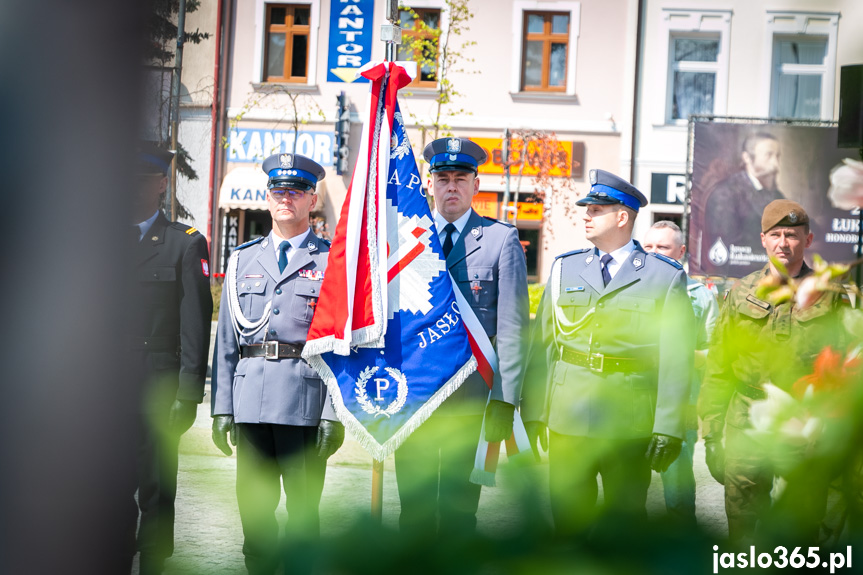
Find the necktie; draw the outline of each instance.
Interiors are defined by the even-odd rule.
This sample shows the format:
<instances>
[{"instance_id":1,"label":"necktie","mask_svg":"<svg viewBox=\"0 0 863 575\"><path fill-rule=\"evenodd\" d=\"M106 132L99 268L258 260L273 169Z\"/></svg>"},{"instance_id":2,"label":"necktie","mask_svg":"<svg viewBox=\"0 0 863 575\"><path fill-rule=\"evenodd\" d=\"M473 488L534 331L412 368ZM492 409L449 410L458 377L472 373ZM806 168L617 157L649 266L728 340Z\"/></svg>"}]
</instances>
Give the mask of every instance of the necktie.
<instances>
[{"instance_id":1,"label":"necktie","mask_svg":"<svg viewBox=\"0 0 863 575\"><path fill-rule=\"evenodd\" d=\"M608 269L608 264L613 261L613 257L609 254L604 254L600 260L601 264L602 276L604 283L606 287L611 280L611 276Z\"/></svg>"},{"instance_id":2,"label":"necktie","mask_svg":"<svg viewBox=\"0 0 863 575\"><path fill-rule=\"evenodd\" d=\"M291 246L290 242L286 241L282 241L279 246L279 254L278 263L280 272L284 272L288 262L287 253Z\"/></svg>"},{"instance_id":3,"label":"necktie","mask_svg":"<svg viewBox=\"0 0 863 575\"><path fill-rule=\"evenodd\" d=\"M452 236L456 229L453 223L448 223L444 228L446 235L442 248L445 257L449 257L448 256L453 246L453 241Z\"/></svg>"}]
</instances>

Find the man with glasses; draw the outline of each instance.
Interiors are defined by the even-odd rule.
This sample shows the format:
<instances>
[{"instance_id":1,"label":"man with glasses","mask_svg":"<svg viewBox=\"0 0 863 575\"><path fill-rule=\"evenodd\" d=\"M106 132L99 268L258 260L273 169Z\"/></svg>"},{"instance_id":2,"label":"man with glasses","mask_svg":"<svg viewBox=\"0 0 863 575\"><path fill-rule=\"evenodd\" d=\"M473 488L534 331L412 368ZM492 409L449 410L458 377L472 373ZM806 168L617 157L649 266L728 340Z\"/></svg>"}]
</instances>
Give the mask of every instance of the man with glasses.
<instances>
[{"instance_id":1,"label":"man with glasses","mask_svg":"<svg viewBox=\"0 0 863 575\"><path fill-rule=\"evenodd\" d=\"M213 364L213 441L227 456L232 453L227 437L237 448L237 498L245 538L243 548L248 573L274 574L279 562L278 526L275 515L283 482L289 521L285 530L287 541L294 545L319 534L318 508L324 482L327 458L341 446L345 430L335 416L326 387L315 370L300 358L326 271L329 244L311 232L309 214L317 204L316 185L326 176L323 168L311 159L293 154L278 154L268 157L261 168L269 175L267 201L273 222L271 234L239 246L230 257L222 297Z\"/></svg>"},{"instance_id":2,"label":"man with glasses","mask_svg":"<svg viewBox=\"0 0 863 575\"><path fill-rule=\"evenodd\" d=\"M208 248L206 238L193 227L168 220L161 210L167 184L167 174L173 154L152 142L140 143L138 153L137 188L132 204L134 224L131 229L135 297L136 305L131 306L131 360L135 368L132 373L144 374L142 406L143 420L138 458L138 506L141 515L137 538L141 575L161 573L165 559L173 554L174 507L177 485L179 438L194 423L199 403L203 400L211 329L212 299L209 284Z\"/></svg>"}]
</instances>

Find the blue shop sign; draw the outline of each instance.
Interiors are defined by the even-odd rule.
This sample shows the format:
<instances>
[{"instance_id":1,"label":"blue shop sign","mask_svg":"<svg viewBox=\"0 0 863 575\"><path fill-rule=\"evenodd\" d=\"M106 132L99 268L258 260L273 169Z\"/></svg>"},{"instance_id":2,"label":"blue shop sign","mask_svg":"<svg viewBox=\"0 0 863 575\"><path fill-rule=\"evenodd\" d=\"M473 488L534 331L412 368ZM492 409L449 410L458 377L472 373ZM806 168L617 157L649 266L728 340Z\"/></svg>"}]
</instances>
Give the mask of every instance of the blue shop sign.
<instances>
[{"instance_id":1,"label":"blue shop sign","mask_svg":"<svg viewBox=\"0 0 863 575\"><path fill-rule=\"evenodd\" d=\"M333 166L334 134L330 132L322 132L300 131L298 137L293 130L269 130L234 128L229 132L227 155L227 162L238 162L261 163L268 156L278 153L296 153L312 159L323 166ZM294 150L294 143L296 139L296 150Z\"/></svg>"},{"instance_id":2,"label":"blue shop sign","mask_svg":"<svg viewBox=\"0 0 863 575\"><path fill-rule=\"evenodd\" d=\"M356 70L370 61L374 31L373 26L374 0L330 0L330 16L327 82L368 82L365 78L356 79Z\"/></svg>"}]
</instances>

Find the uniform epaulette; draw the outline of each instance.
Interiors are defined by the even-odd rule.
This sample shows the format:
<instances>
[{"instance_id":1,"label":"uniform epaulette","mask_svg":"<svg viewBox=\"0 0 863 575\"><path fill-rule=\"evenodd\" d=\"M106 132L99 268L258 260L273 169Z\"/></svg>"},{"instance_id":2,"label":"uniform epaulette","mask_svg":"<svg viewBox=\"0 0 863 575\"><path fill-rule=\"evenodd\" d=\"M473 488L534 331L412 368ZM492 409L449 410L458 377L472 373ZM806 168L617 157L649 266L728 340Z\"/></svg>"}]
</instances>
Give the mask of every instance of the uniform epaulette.
<instances>
[{"instance_id":1,"label":"uniform epaulette","mask_svg":"<svg viewBox=\"0 0 863 575\"><path fill-rule=\"evenodd\" d=\"M325 244L329 247L331 247L331 241L324 238L319 237L318 240Z\"/></svg>"},{"instance_id":2,"label":"uniform epaulette","mask_svg":"<svg viewBox=\"0 0 863 575\"><path fill-rule=\"evenodd\" d=\"M266 236L262 236L255 239L251 240L236 247L234 250L238 250L243 249L256 244L262 241L265 237Z\"/></svg>"},{"instance_id":3,"label":"uniform epaulette","mask_svg":"<svg viewBox=\"0 0 863 575\"><path fill-rule=\"evenodd\" d=\"M169 226L191 236L195 234L200 234L201 232L194 227L183 224L179 222L170 222Z\"/></svg>"},{"instance_id":4,"label":"uniform epaulette","mask_svg":"<svg viewBox=\"0 0 863 575\"><path fill-rule=\"evenodd\" d=\"M587 252L592 250L592 248L582 248L584 249L575 250L561 254L555 257L555 259L557 259L573 255Z\"/></svg>"},{"instance_id":5,"label":"uniform epaulette","mask_svg":"<svg viewBox=\"0 0 863 575\"><path fill-rule=\"evenodd\" d=\"M683 270L683 266L681 263L674 259L659 253L655 252L647 252L651 255L671 265L679 270Z\"/></svg>"},{"instance_id":6,"label":"uniform epaulette","mask_svg":"<svg viewBox=\"0 0 863 575\"><path fill-rule=\"evenodd\" d=\"M499 220L489 216L482 216L483 218L495 223L501 224L512 228L517 227L513 225L513 224Z\"/></svg>"}]
</instances>

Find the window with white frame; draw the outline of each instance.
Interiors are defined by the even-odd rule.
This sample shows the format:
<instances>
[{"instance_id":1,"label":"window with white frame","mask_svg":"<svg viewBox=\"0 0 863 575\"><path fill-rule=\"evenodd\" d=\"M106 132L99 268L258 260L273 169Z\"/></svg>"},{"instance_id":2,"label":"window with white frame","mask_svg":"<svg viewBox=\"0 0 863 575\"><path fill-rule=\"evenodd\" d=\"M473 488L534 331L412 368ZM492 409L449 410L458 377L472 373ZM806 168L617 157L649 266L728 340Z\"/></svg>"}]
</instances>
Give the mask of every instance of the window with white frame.
<instances>
[{"instance_id":1,"label":"window with white frame","mask_svg":"<svg viewBox=\"0 0 863 575\"><path fill-rule=\"evenodd\" d=\"M666 77L664 96L656 99L662 106L657 111L656 124L685 124L690 115L721 115L726 113L728 76L728 63L731 11L725 10L689 10L663 9L659 51L665 57L658 61L662 68L656 70L657 77Z\"/></svg>"},{"instance_id":2,"label":"window with white frame","mask_svg":"<svg viewBox=\"0 0 863 575\"><path fill-rule=\"evenodd\" d=\"M769 70L769 98L765 98L765 110L771 117L832 120L835 89L836 48L839 13L824 13L767 11L767 33L765 37L765 71Z\"/></svg>"},{"instance_id":3,"label":"window with white frame","mask_svg":"<svg viewBox=\"0 0 863 575\"><path fill-rule=\"evenodd\" d=\"M688 120L690 115L714 114L714 108L720 39L718 35L703 37L673 34L669 41L668 108L667 113L669 120Z\"/></svg>"},{"instance_id":4,"label":"window with white frame","mask_svg":"<svg viewBox=\"0 0 863 575\"><path fill-rule=\"evenodd\" d=\"M513 5L512 49L512 67L511 90L512 94L527 93L535 94L543 92L565 96L575 96L575 78L577 54L577 43L580 27L580 2L565 1L514 0Z\"/></svg>"}]
</instances>

